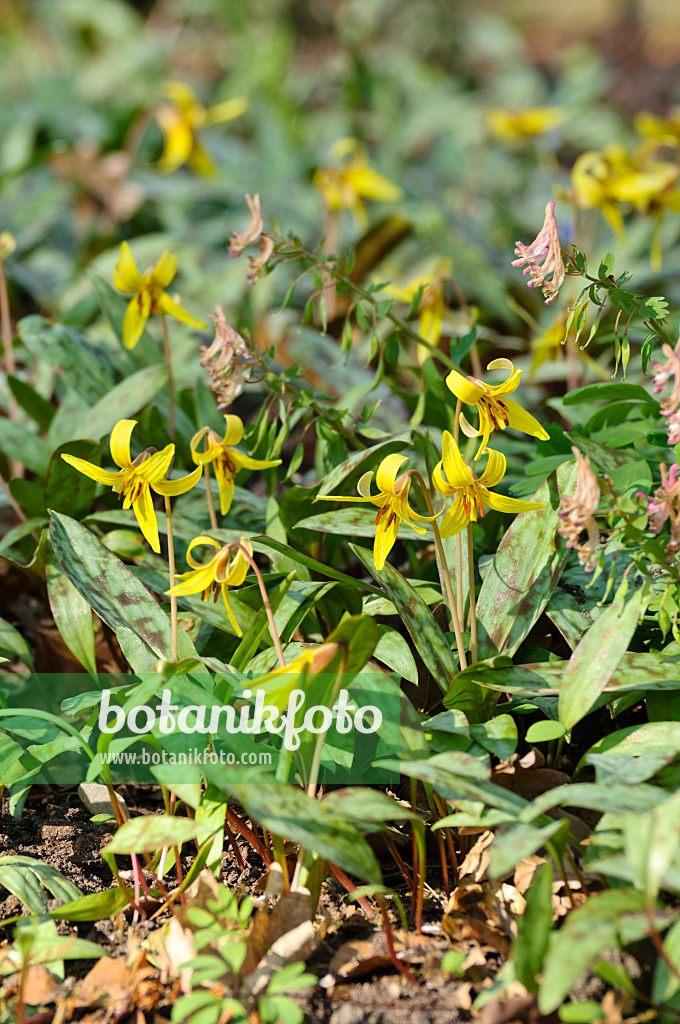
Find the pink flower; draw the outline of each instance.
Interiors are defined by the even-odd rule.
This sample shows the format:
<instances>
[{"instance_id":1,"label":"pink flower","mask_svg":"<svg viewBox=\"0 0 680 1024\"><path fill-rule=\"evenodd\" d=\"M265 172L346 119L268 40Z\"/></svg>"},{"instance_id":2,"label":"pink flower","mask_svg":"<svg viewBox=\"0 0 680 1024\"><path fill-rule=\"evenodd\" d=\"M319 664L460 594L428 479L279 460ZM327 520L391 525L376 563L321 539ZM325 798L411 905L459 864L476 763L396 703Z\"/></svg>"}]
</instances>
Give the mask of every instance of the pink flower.
<instances>
[{"instance_id":1,"label":"pink flower","mask_svg":"<svg viewBox=\"0 0 680 1024\"><path fill-rule=\"evenodd\" d=\"M541 287L547 306L556 302L559 290L565 278L565 271L554 213L555 201L549 201L546 206L545 219L541 230L534 241L528 246L516 241L515 254L519 257L510 264L514 267L526 266L524 275L530 274L529 287ZM552 275L550 280L546 280L548 275Z\"/></svg>"}]
</instances>

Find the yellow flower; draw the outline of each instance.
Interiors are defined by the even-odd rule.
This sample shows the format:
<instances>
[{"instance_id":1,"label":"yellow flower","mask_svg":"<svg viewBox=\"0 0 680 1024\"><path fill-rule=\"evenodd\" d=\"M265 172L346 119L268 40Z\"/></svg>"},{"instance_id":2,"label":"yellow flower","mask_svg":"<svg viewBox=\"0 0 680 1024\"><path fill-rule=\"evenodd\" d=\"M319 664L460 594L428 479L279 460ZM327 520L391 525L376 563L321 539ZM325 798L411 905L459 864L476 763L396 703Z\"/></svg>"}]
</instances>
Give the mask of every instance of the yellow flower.
<instances>
[{"instance_id":1,"label":"yellow flower","mask_svg":"<svg viewBox=\"0 0 680 1024\"><path fill-rule=\"evenodd\" d=\"M433 482L436 490L444 496L455 495L454 502L445 514L440 526L441 536L445 538L456 535L469 523L483 517L485 506L505 513L518 513L546 508L545 503L529 502L492 493L490 489L500 482L506 472L506 460L504 455L491 449L484 450L489 457L487 467L479 479L464 461L451 434L446 430L443 435L443 458L433 471Z\"/></svg>"},{"instance_id":2,"label":"yellow flower","mask_svg":"<svg viewBox=\"0 0 680 1024\"><path fill-rule=\"evenodd\" d=\"M451 270L451 262L447 259L442 259L437 262L431 274L415 277L404 287L391 284L384 290L398 301L410 304L419 290L423 288L418 310L418 333L436 348L441 337L445 307L445 282ZM419 345L417 351L417 359L420 366L433 353L424 345Z\"/></svg>"},{"instance_id":3,"label":"yellow flower","mask_svg":"<svg viewBox=\"0 0 680 1024\"><path fill-rule=\"evenodd\" d=\"M262 676L248 681L247 686L252 692L263 690L266 704L276 707L281 711L287 707L291 692L295 689L307 689L313 677L326 670L335 657L342 651L341 645L335 642L327 642L318 646L305 650L287 665L276 668Z\"/></svg>"},{"instance_id":4,"label":"yellow flower","mask_svg":"<svg viewBox=\"0 0 680 1024\"><path fill-rule=\"evenodd\" d=\"M642 143L631 155L622 146L612 145L602 150L584 153L576 161L572 170L572 181L576 205L585 208L599 208L608 224L617 235L621 243L625 243L625 235L620 204L631 203L638 213L656 218L652 247L652 265L659 267L661 258L658 236L662 215L665 209L680 213L680 189L676 188L680 167L678 163L656 158L656 151L663 146L678 148L679 142L671 137L653 137Z\"/></svg>"},{"instance_id":5,"label":"yellow flower","mask_svg":"<svg viewBox=\"0 0 680 1024\"><path fill-rule=\"evenodd\" d=\"M221 591L229 620L237 636L242 637L242 631L236 620L228 598L228 588L239 586L244 582L249 566L248 560L240 549L228 544L223 546L208 536L198 536L192 540L187 551L186 560L193 570L179 576L183 582L177 584L165 593L170 596L179 597L201 593L201 599L205 601L211 599L216 600ZM196 562L192 556L192 550L199 545L207 545L218 549L216 554L206 563ZM248 539L241 537L240 543L252 558L253 550Z\"/></svg>"},{"instance_id":6,"label":"yellow flower","mask_svg":"<svg viewBox=\"0 0 680 1024\"><path fill-rule=\"evenodd\" d=\"M171 173L187 162L197 173L207 176L214 174L215 169L212 161L200 143L197 134L201 128L233 119L242 115L248 107L248 100L244 97L236 97L207 109L199 102L191 89L182 82L165 82L164 90L172 105L161 105L155 113L164 136L164 150L159 162L159 169L165 173Z\"/></svg>"},{"instance_id":7,"label":"yellow flower","mask_svg":"<svg viewBox=\"0 0 680 1024\"><path fill-rule=\"evenodd\" d=\"M509 426L543 440L549 439L549 435L534 417L515 402L506 397L518 388L522 370L515 370L512 362L505 358L498 358L487 364L487 370L506 369L511 372L506 381L498 385L490 385L469 376L464 377L453 369L446 378L446 385L462 403L476 406L479 418L479 426L477 430L469 424L461 412L459 425L467 437L482 436L482 441L475 457L476 462L486 447L492 431L497 429L504 430Z\"/></svg>"},{"instance_id":8,"label":"yellow flower","mask_svg":"<svg viewBox=\"0 0 680 1024\"><path fill-rule=\"evenodd\" d=\"M110 449L113 460L120 468L118 472L105 470L82 459L62 453L63 460L88 477L111 487L124 499L123 508L127 510L131 506L145 538L155 552L160 553L158 529L150 491L166 496L175 496L186 492L196 484L201 474L200 467L184 477L174 480L165 479L175 452L175 444L169 444L160 452L145 451L132 462L130 448L131 435L137 421L123 418L114 426L110 439Z\"/></svg>"},{"instance_id":9,"label":"yellow flower","mask_svg":"<svg viewBox=\"0 0 680 1024\"><path fill-rule=\"evenodd\" d=\"M364 149L356 139L344 138L337 141L331 151L331 158L345 161L337 166L320 168L314 176L314 183L321 193L324 203L329 211L336 213L342 210L350 210L360 225L368 223L363 199L391 202L399 200L403 194L400 188L369 166Z\"/></svg>"},{"instance_id":10,"label":"yellow flower","mask_svg":"<svg viewBox=\"0 0 680 1024\"><path fill-rule=\"evenodd\" d=\"M167 314L192 327L199 329L207 326L193 316L172 300L164 290L174 278L177 267L177 257L166 250L156 265L148 269L143 275L138 271L127 242L122 242L119 258L114 270L114 284L123 293L135 293L134 298L129 302L123 325L123 343L128 350L134 348L142 334L148 317L156 313Z\"/></svg>"},{"instance_id":11,"label":"yellow flower","mask_svg":"<svg viewBox=\"0 0 680 1024\"><path fill-rule=\"evenodd\" d=\"M540 106L521 110L511 110L500 108L492 108L487 111L487 123L493 134L500 140L507 143L514 144L533 138L561 125L567 116L563 108Z\"/></svg>"},{"instance_id":12,"label":"yellow flower","mask_svg":"<svg viewBox=\"0 0 680 1024\"><path fill-rule=\"evenodd\" d=\"M224 418L226 423L226 431L223 439L209 427L204 427L195 434L190 443L192 458L201 467L207 464L213 464L219 490L221 511L223 515L227 513L233 500L235 474L241 469L267 469L281 464L281 460L257 460L241 452L232 446L239 443L242 439L244 430L242 421L238 416L226 414ZM206 438L204 451L198 451L198 445L204 437Z\"/></svg>"},{"instance_id":13,"label":"yellow flower","mask_svg":"<svg viewBox=\"0 0 680 1024\"><path fill-rule=\"evenodd\" d=\"M680 109L676 108L667 118L659 118L648 112L640 112L634 116L633 124L637 133L644 136L680 141Z\"/></svg>"},{"instance_id":14,"label":"yellow flower","mask_svg":"<svg viewBox=\"0 0 680 1024\"><path fill-rule=\"evenodd\" d=\"M373 473L369 471L360 478L356 487L360 496L319 495L316 500L360 502L370 502L379 507L375 522L377 527L374 548L374 562L376 569L381 570L390 551L395 543L402 520L417 533L425 535L425 530L415 525L412 520L419 522L430 522L437 518L423 516L411 509L408 500L411 478L409 473L403 473L397 480L397 474L402 464L407 460L407 456L392 454L383 459L376 472L376 482L379 492L373 496L370 492L370 486Z\"/></svg>"},{"instance_id":15,"label":"yellow flower","mask_svg":"<svg viewBox=\"0 0 680 1024\"><path fill-rule=\"evenodd\" d=\"M4 231L0 233L0 261L6 260L15 250L17 245L16 240L12 234L8 231Z\"/></svg>"}]
</instances>

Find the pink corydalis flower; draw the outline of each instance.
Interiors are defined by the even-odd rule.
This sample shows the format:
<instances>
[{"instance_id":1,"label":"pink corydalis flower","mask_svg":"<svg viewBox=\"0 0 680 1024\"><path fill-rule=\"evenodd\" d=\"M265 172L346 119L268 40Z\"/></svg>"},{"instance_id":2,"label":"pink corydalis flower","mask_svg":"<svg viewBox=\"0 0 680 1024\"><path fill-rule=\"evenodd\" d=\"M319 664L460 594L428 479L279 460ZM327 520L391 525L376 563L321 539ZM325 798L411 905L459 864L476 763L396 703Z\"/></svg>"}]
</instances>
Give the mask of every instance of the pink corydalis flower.
<instances>
[{"instance_id":1,"label":"pink corydalis flower","mask_svg":"<svg viewBox=\"0 0 680 1024\"><path fill-rule=\"evenodd\" d=\"M670 538L667 548L667 564L672 563L680 547L680 481L678 477L680 466L673 464L667 472L666 465L662 463L660 468L661 472L661 485L651 496L647 496L642 492L638 492L636 497L646 498L648 505L647 511L649 519L648 527L650 532L655 535L660 533L665 523L670 519Z\"/></svg>"},{"instance_id":2,"label":"pink corydalis flower","mask_svg":"<svg viewBox=\"0 0 680 1024\"><path fill-rule=\"evenodd\" d=\"M541 230L534 241L528 246L519 241L516 242L515 253L519 258L512 262L513 267L525 266L524 275L530 274L531 280L527 283L530 288L541 287L546 305L552 305L557 299L559 290L565 278L565 266L562 258L557 226L554 214L555 202L550 200L546 206L545 218ZM550 280L545 280L549 275L553 275Z\"/></svg>"},{"instance_id":3,"label":"pink corydalis flower","mask_svg":"<svg viewBox=\"0 0 680 1024\"><path fill-rule=\"evenodd\" d=\"M680 440L680 338L673 349L667 344L663 345L662 349L667 361L663 364L655 362L651 365L654 371L653 386L653 391L655 395L661 394L672 379L673 381L672 390L669 396L661 400L661 415L665 417L667 422L668 445L676 445Z\"/></svg>"}]
</instances>

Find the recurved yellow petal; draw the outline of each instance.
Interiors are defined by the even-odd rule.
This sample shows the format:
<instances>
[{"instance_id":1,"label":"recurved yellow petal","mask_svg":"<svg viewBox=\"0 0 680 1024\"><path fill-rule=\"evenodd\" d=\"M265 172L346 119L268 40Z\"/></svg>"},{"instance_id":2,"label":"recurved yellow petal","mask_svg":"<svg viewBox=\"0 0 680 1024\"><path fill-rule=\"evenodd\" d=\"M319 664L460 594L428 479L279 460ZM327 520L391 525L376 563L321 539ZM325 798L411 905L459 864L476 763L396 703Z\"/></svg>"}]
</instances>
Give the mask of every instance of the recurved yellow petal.
<instances>
[{"instance_id":1,"label":"recurved yellow petal","mask_svg":"<svg viewBox=\"0 0 680 1024\"><path fill-rule=\"evenodd\" d=\"M180 478L173 480L163 480L151 484L156 492L169 497L176 496L188 492L197 483L201 476L203 471L200 465L193 472Z\"/></svg>"},{"instance_id":2,"label":"recurved yellow petal","mask_svg":"<svg viewBox=\"0 0 680 1024\"><path fill-rule=\"evenodd\" d=\"M378 520L374 545L374 562L376 569L381 570L384 566L387 556L393 547L397 537L401 520L388 505Z\"/></svg>"},{"instance_id":3,"label":"recurved yellow petal","mask_svg":"<svg viewBox=\"0 0 680 1024\"><path fill-rule=\"evenodd\" d=\"M114 269L114 284L120 291L129 293L137 291L145 285L144 279L137 269L131 251L127 242L122 242L120 248L119 257Z\"/></svg>"},{"instance_id":4,"label":"recurved yellow petal","mask_svg":"<svg viewBox=\"0 0 680 1024\"><path fill-rule=\"evenodd\" d=\"M407 461L408 456L403 456L395 453L388 456L381 461L376 473L376 484L380 492L394 493L395 482L399 469L403 463Z\"/></svg>"},{"instance_id":5,"label":"recurved yellow petal","mask_svg":"<svg viewBox=\"0 0 680 1024\"><path fill-rule=\"evenodd\" d=\"M244 428L241 418L232 414L226 414L224 418L225 419L226 429L222 444L229 446L233 446L239 444L243 438Z\"/></svg>"},{"instance_id":6,"label":"recurved yellow petal","mask_svg":"<svg viewBox=\"0 0 680 1024\"><path fill-rule=\"evenodd\" d=\"M546 507L545 503L535 502L529 502L506 496L489 492L485 499L489 506L495 510L507 513L517 513L541 509Z\"/></svg>"},{"instance_id":7,"label":"recurved yellow petal","mask_svg":"<svg viewBox=\"0 0 680 1024\"><path fill-rule=\"evenodd\" d=\"M440 533L443 539L453 536L462 531L470 520L468 519L461 499L457 498L445 514L440 525Z\"/></svg>"},{"instance_id":8,"label":"recurved yellow petal","mask_svg":"<svg viewBox=\"0 0 680 1024\"><path fill-rule=\"evenodd\" d=\"M143 486L133 504L132 507L141 531L150 546L155 553L160 554L160 546L157 521L148 486ZM129 496L127 496L123 507L129 507Z\"/></svg>"},{"instance_id":9,"label":"recurved yellow petal","mask_svg":"<svg viewBox=\"0 0 680 1024\"><path fill-rule=\"evenodd\" d=\"M201 329L207 326L171 299L166 293L162 293L157 304L160 311L169 315L195 329Z\"/></svg>"},{"instance_id":10,"label":"recurved yellow petal","mask_svg":"<svg viewBox=\"0 0 680 1024\"><path fill-rule=\"evenodd\" d=\"M501 453L492 449L486 448L482 454L488 454L488 463L479 481L481 485L488 488L496 486L504 476L506 471L506 457Z\"/></svg>"},{"instance_id":11,"label":"recurved yellow petal","mask_svg":"<svg viewBox=\"0 0 680 1024\"><path fill-rule=\"evenodd\" d=\"M131 465L131 457L130 444L131 436L137 421L130 419L122 419L115 424L111 433L109 442L111 454L114 461L120 468L129 468Z\"/></svg>"},{"instance_id":12,"label":"recurved yellow petal","mask_svg":"<svg viewBox=\"0 0 680 1024\"><path fill-rule=\"evenodd\" d=\"M177 256L165 250L152 271L151 276L152 280L163 288L168 286L175 276L177 269L178 260Z\"/></svg>"},{"instance_id":13,"label":"recurved yellow petal","mask_svg":"<svg viewBox=\"0 0 680 1024\"><path fill-rule=\"evenodd\" d=\"M208 108L205 123L207 125L211 125L228 121L236 118L245 113L248 108L249 102L247 97L241 96L237 96Z\"/></svg>"},{"instance_id":14,"label":"recurved yellow petal","mask_svg":"<svg viewBox=\"0 0 680 1024\"><path fill-rule=\"evenodd\" d=\"M456 398L460 399L465 404L475 405L484 394L484 389L470 381L455 370L451 370L446 379L446 385Z\"/></svg>"},{"instance_id":15,"label":"recurved yellow petal","mask_svg":"<svg viewBox=\"0 0 680 1024\"><path fill-rule=\"evenodd\" d=\"M130 350L134 348L141 336L151 311L151 298L147 289L137 293L130 301L127 308L123 324L123 342L126 349Z\"/></svg>"},{"instance_id":16,"label":"recurved yellow petal","mask_svg":"<svg viewBox=\"0 0 680 1024\"><path fill-rule=\"evenodd\" d=\"M115 487L121 482L122 474L117 472L107 471L84 460L68 454L62 454L62 459L80 472L92 479L100 483Z\"/></svg>"},{"instance_id":17,"label":"recurved yellow petal","mask_svg":"<svg viewBox=\"0 0 680 1024\"><path fill-rule=\"evenodd\" d=\"M189 160L194 144L194 135L191 127L177 111L169 107L162 107L157 110L156 115L164 137L164 148L158 164L159 170L163 173L172 173Z\"/></svg>"},{"instance_id":18,"label":"recurved yellow petal","mask_svg":"<svg viewBox=\"0 0 680 1024\"><path fill-rule=\"evenodd\" d=\"M508 414L509 426L542 440L548 440L550 436L547 431L543 428L536 418L525 410L517 403L509 399L504 399L504 405Z\"/></svg>"}]
</instances>

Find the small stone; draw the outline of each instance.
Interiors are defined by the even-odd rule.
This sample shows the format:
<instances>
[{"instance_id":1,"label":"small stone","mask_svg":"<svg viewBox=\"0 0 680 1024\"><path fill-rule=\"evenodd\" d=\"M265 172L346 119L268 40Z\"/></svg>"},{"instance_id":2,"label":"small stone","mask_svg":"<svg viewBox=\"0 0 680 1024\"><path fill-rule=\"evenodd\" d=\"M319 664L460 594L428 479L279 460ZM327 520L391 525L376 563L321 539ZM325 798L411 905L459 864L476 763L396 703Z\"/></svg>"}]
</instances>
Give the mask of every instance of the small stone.
<instances>
[{"instance_id":1,"label":"small stone","mask_svg":"<svg viewBox=\"0 0 680 1024\"><path fill-rule=\"evenodd\" d=\"M78 786L78 794L81 801L84 806L92 815L107 814L115 816L108 788L104 785L99 783L84 783ZM118 796L118 801L122 809L125 816L129 818L130 815L124 800L121 796Z\"/></svg>"}]
</instances>

